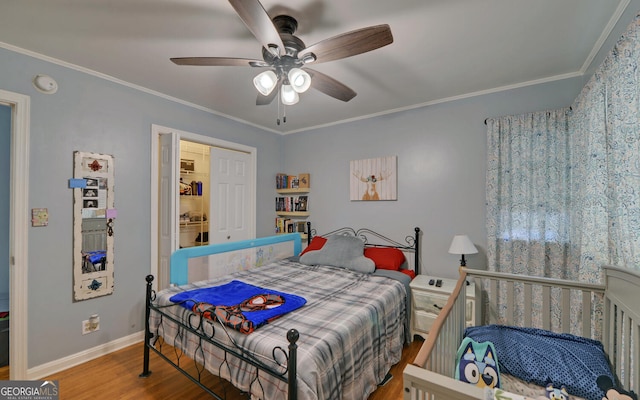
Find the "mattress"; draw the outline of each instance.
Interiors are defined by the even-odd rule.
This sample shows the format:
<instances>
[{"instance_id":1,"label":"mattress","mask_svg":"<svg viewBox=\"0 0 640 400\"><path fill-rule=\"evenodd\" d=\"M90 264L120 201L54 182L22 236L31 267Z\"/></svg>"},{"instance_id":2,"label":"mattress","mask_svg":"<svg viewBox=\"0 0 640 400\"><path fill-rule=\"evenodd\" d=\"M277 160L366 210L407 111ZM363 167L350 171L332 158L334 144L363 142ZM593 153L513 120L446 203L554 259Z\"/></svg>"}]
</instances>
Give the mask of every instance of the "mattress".
<instances>
[{"instance_id":1,"label":"mattress","mask_svg":"<svg viewBox=\"0 0 640 400\"><path fill-rule=\"evenodd\" d=\"M387 277L353 272L342 268L326 266L309 266L286 260L271 264L210 281L199 282L158 292L156 300L157 305L171 305L169 298L180 291L222 284L235 279L254 285L304 297L308 301L306 305L275 320L246 335L214 323L216 339L226 343L234 342L246 349L248 354L278 370L272 357L273 349L278 347L287 349L286 333L293 328L299 331L298 350L298 399L366 399L384 379L391 366L400 360L406 332L404 321L407 313L405 284ZM237 387L264 399L286 399L286 384L266 374L259 374L259 384L255 379L255 369L232 357L210 344L202 344L183 329L164 318L162 327L157 313L151 313L151 331L160 333L168 344L179 348L211 371L230 381ZM171 306L165 309L180 320L193 322L190 311L180 306ZM281 353L275 352L281 364L285 361Z\"/></svg>"}]
</instances>

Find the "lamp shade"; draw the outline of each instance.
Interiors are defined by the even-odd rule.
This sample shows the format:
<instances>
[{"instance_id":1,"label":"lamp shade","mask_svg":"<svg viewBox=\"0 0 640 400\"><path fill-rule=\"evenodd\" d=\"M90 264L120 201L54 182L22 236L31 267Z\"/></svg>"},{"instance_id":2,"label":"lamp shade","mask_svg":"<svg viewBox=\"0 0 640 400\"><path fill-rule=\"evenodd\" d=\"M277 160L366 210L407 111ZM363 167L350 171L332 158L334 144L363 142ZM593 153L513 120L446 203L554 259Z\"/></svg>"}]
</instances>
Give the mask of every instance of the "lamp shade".
<instances>
[{"instance_id":1,"label":"lamp shade","mask_svg":"<svg viewBox=\"0 0 640 400\"><path fill-rule=\"evenodd\" d=\"M468 254L474 254L479 252L473 243L467 235L455 235L453 239L450 247L448 252L451 254L457 254L461 255Z\"/></svg>"},{"instance_id":2,"label":"lamp shade","mask_svg":"<svg viewBox=\"0 0 640 400\"><path fill-rule=\"evenodd\" d=\"M294 90L299 93L302 93L309 89L311 82L311 76L307 72L302 69L298 68L292 68L288 73L288 78L291 85Z\"/></svg>"},{"instance_id":3,"label":"lamp shade","mask_svg":"<svg viewBox=\"0 0 640 400\"><path fill-rule=\"evenodd\" d=\"M261 73L256 76L253 81L255 87L262 95L266 96L271 93L276 86L277 82L277 77L274 71L269 70Z\"/></svg>"},{"instance_id":4,"label":"lamp shade","mask_svg":"<svg viewBox=\"0 0 640 400\"><path fill-rule=\"evenodd\" d=\"M293 89L291 85L285 84L283 84L281 90L282 103L285 105L292 105L296 104L299 100L299 96L297 92Z\"/></svg>"}]
</instances>

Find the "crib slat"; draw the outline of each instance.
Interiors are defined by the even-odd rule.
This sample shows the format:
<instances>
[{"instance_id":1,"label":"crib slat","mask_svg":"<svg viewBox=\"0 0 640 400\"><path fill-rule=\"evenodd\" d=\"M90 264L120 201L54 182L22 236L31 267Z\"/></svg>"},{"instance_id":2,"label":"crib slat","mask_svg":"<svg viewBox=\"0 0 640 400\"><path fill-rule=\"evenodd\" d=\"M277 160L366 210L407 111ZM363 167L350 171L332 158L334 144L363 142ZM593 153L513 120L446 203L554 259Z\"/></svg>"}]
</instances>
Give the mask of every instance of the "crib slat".
<instances>
[{"instance_id":1,"label":"crib slat","mask_svg":"<svg viewBox=\"0 0 640 400\"><path fill-rule=\"evenodd\" d=\"M551 317L550 313L551 307L550 308L551 296L551 291L550 286L545 285L542 289L543 296L542 303L542 318L543 316L542 324L543 324L542 328L549 330L551 329Z\"/></svg>"},{"instance_id":2,"label":"crib slat","mask_svg":"<svg viewBox=\"0 0 640 400\"><path fill-rule=\"evenodd\" d=\"M631 364L630 361L633 354L629 351L631 348L631 319L622 312L623 318L623 323L620 330L624 330L623 339L624 341L622 345L624 357L623 363L624 367L622 367L624 373L623 386L628 388L630 384L630 368Z\"/></svg>"},{"instance_id":3,"label":"crib slat","mask_svg":"<svg viewBox=\"0 0 640 400\"><path fill-rule=\"evenodd\" d=\"M569 288L562 288L561 295L561 317L562 319L561 324L561 328L563 333L570 333L571 328L571 324L570 320L571 314L570 300L571 292Z\"/></svg>"},{"instance_id":4,"label":"crib slat","mask_svg":"<svg viewBox=\"0 0 640 400\"><path fill-rule=\"evenodd\" d=\"M480 279L474 279L475 285L475 305L474 307L475 311L475 315L474 320L476 326L482 326L485 322L482 317L483 315L483 311L485 308L482 303L482 283Z\"/></svg>"},{"instance_id":5,"label":"crib slat","mask_svg":"<svg viewBox=\"0 0 640 400\"><path fill-rule=\"evenodd\" d=\"M623 338L623 328L622 330L623 322L623 313L620 307L617 307L616 312L616 317L617 325L610 325L613 326L617 326L618 328L615 333L616 335L616 353L617 357L616 368L616 373L619 378L622 371L622 367L623 363L621 362L623 358L627 358L621 352L622 348L621 346Z\"/></svg>"},{"instance_id":6,"label":"crib slat","mask_svg":"<svg viewBox=\"0 0 640 400\"><path fill-rule=\"evenodd\" d=\"M524 326L531 326L533 312L532 310L533 298L532 293L533 293L532 289L532 285L529 283L525 283L524 286Z\"/></svg>"},{"instance_id":7,"label":"crib slat","mask_svg":"<svg viewBox=\"0 0 640 400\"><path fill-rule=\"evenodd\" d=\"M498 304L497 298L498 294L498 290L497 289L498 285L498 281L495 279L490 279L490 291L489 295L490 297L489 304L495 305ZM489 324L496 322L496 314L497 310L493 310L489 309L486 317Z\"/></svg>"},{"instance_id":8,"label":"crib slat","mask_svg":"<svg viewBox=\"0 0 640 400\"><path fill-rule=\"evenodd\" d=\"M514 325L515 306L514 287L514 281L506 281L507 289L507 296L506 311L507 325Z\"/></svg>"},{"instance_id":9,"label":"crib slat","mask_svg":"<svg viewBox=\"0 0 640 400\"><path fill-rule=\"evenodd\" d=\"M591 335L591 292L583 291L582 294L582 336L589 338Z\"/></svg>"},{"instance_id":10,"label":"crib slat","mask_svg":"<svg viewBox=\"0 0 640 400\"><path fill-rule=\"evenodd\" d=\"M616 339L614 335L615 331L616 315L616 308L608 297L605 301L605 307L608 309L604 312L608 314L609 321L606 324L606 328L603 337L607 347L607 354L609 354L609 358L613 360L614 364L617 364L618 356L618 352L615 345L615 341Z\"/></svg>"}]
</instances>

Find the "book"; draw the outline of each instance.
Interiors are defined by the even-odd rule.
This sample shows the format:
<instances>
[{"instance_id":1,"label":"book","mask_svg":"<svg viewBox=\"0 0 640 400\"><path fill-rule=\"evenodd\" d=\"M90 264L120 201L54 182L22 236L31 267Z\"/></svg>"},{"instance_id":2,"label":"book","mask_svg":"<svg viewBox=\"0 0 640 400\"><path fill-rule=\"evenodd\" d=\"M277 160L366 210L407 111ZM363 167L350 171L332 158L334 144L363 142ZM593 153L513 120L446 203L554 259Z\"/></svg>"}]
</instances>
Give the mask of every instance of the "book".
<instances>
[{"instance_id":1,"label":"book","mask_svg":"<svg viewBox=\"0 0 640 400\"><path fill-rule=\"evenodd\" d=\"M295 211L299 211L304 212L308 211L308 196L304 195L305 196L298 196L297 200L296 205Z\"/></svg>"}]
</instances>

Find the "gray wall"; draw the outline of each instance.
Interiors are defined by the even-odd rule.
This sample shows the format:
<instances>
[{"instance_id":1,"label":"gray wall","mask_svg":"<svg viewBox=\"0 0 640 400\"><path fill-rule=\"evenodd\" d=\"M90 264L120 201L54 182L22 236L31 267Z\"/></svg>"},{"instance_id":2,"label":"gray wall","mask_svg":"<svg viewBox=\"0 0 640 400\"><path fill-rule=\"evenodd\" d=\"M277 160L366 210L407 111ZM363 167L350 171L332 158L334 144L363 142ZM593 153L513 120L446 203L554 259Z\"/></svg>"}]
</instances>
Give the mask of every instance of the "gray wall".
<instances>
[{"instance_id":1,"label":"gray wall","mask_svg":"<svg viewBox=\"0 0 640 400\"><path fill-rule=\"evenodd\" d=\"M572 79L422 108L314 131L289 135L284 142L286 161L285 172L291 173L310 172L311 190L309 204L312 223L319 234L342 226L365 227L388 234L392 239L401 240L412 233L415 226L422 229L422 273L443 277L456 277L460 257L448 254L448 249L454 234L468 234L481 253L467 257L467 266L481 268L486 267L485 200L486 129L484 120L488 117L569 106L583 85L580 79ZM349 201L349 160L398 155L398 201Z\"/></svg>"},{"instance_id":2,"label":"gray wall","mask_svg":"<svg viewBox=\"0 0 640 400\"><path fill-rule=\"evenodd\" d=\"M3 294L8 294L9 290L9 223L10 199L9 195L10 173L10 155L11 133L11 107L0 104L0 203L0 298Z\"/></svg>"},{"instance_id":3,"label":"gray wall","mask_svg":"<svg viewBox=\"0 0 640 400\"><path fill-rule=\"evenodd\" d=\"M258 156L257 234L261 236L273 233L273 177L281 166L280 155L282 136L261 130L188 107L83 73L0 48L0 88L31 96L31 140L30 153L29 208L49 208L49 227L29 228L28 367L32 367L67 356L143 330L143 299L144 277L150 272L150 151L151 125L156 124L256 147ZM76 303L72 302L72 191L68 187L68 179L73 176L73 154L75 150L113 154L115 161L115 206L119 213L115 226L115 289L113 295ZM58 93L51 95L40 94L31 86L31 79L38 73L52 75L59 84ZM91 335L81 336L81 321L98 312L101 318L101 330Z\"/></svg>"}]
</instances>

